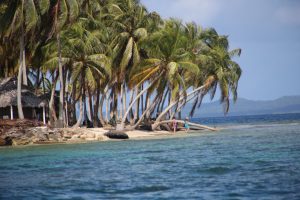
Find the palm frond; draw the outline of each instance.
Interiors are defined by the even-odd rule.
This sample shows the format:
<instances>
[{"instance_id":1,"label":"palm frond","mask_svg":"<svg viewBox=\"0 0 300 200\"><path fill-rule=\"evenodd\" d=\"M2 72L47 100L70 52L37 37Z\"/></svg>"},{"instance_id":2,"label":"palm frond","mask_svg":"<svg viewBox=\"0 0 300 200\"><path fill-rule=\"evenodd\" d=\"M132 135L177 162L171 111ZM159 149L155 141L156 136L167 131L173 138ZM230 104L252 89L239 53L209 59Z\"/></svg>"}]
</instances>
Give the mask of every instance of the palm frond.
<instances>
[{"instance_id":1,"label":"palm frond","mask_svg":"<svg viewBox=\"0 0 300 200\"><path fill-rule=\"evenodd\" d=\"M50 1L48 0L39 0L38 2L38 6L41 13L43 16L49 9L50 5Z\"/></svg>"},{"instance_id":2,"label":"palm frond","mask_svg":"<svg viewBox=\"0 0 300 200\"><path fill-rule=\"evenodd\" d=\"M128 42L126 46L126 48L123 54L122 59L120 64L120 68L122 73L125 73L125 70L128 65L131 58L132 58L133 42L133 38L131 37Z\"/></svg>"},{"instance_id":3,"label":"palm frond","mask_svg":"<svg viewBox=\"0 0 300 200\"><path fill-rule=\"evenodd\" d=\"M24 7L25 13L25 21L24 19L26 31L27 32L33 28L37 23L39 19L34 1L35 0L27 0L25 3Z\"/></svg>"}]
</instances>

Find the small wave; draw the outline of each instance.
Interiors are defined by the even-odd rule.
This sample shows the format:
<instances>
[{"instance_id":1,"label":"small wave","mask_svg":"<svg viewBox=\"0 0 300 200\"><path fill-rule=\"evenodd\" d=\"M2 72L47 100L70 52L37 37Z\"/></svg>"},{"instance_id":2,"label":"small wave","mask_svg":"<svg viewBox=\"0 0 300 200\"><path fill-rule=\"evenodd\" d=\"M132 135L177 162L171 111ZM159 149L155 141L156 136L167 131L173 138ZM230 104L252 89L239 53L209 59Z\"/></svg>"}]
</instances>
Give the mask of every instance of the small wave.
<instances>
[{"instance_id":1,"label":"small wave","mask_svg":"<svg viewBox=\"0 0 300 200\"><path fill-rule=\"evenodd\" d=\"M159 150L149 150L147 151L138 151L131 153L134 154L146 154L157 153L161 153L165 151Z\"/></svg>"},{"instance_id":2,"label":"small wave","mask_svg":"<svg viewBox=\"0 0 300 200\"><path fill-rule=\"evenodd\" d=\"M254 163L260 165L264 165L269 164L269 162L264 160L255 160Z\"/></svg>"},{"instance_id":3,"label":"small wave","mask_svg":"<svg viewBox=\"0 0 300 200\"><path fill-rule=\"evenodd\" d=\"M232 192L227 195L230 197L241 197L244 195L234 192Z\"/></svg>"},{"instance_id":4,"label":"small wave","mask_svg":"<svg viewBox=\"0 0 300 200\"><path fill-rule=\"evenodd\" d=\"M168 190L171 188L164 186L160 186L152 185L154 186L149 186L135 187L127 190L123 190L124 193L137 193L152 192L163 191Z\"/></svg>"},{"instance_id":5,"label":"small wave","mask_svg":"<svg viewBox=\"0 0 300 200\"><path fill-rule=\"evenodd\" d=\"M227 126L221 127L221 129L245 129L252 128L257 125L229 125Z\"/></svg>"},{"instance_id":6,"label":"small wave","mask_svg":"<svg viewBox=\"0 0 300 200\"><path fill-rule=\"evenodd\" d=\"M270 127L270 128L274 127L287 126L295 126L300 125L300 123L269 123L265 124L254 124L240 125L238 124L234 125L230 125L221 127L221 129L227 130L229 129L233 130L231 129L242 129L259 128L266 128Z\"/></svg>"},{"instance_id":7,"label":"small wave","mask_svg":"<svg viewBox=\"0 0 300 200\"><path fill-rule=\"evenodd\" d=\"M197 172L204 173L212 174L216 174L220 175L228 173L232 171L233 170L232 168L224 167L212 167L210 168L206 168L206 169L204 168L198 169Z\"/></svg>"},{"instance_id":8,"label":"small wave","mask_svg":"<svg viewBox=\"0 0 300 200\"><path fill-rule=\"evenodd\" d=\"M127 189L117 189L119 188L113 189L77 189L74 191L83 193L88 192L101 193L118 194L123 194L140 193L148 193L161 191L165 191L170 189L170 188L165 186L159 185L155 185L151 186L140 186Z\"/></svg>"}]
</instances>

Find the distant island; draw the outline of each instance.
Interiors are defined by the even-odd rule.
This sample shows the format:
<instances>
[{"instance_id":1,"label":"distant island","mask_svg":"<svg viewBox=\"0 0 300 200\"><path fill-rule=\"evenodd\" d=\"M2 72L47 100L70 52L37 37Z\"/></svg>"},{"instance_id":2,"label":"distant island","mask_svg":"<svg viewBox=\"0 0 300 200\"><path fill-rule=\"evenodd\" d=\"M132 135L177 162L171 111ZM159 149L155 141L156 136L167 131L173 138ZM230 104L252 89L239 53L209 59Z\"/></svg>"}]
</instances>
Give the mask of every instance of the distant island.
<instances>
[{"instance_id":1,"label":"distant island","mask_svg":"<svg viewBox=\"0 0 300 200\"><path fill-rule=\"evenodd\" d=\"M285 96L274 100L250 100L243 98L238 98L235 104L231 99L229 104L231 105L229 113L226 115L231 116L249 115L270 114L294 113L300 113L300 96ZM217 117L224 116L222 105L219 101L215 101L210 103L203 103L199 109L195 111L194 118L202 117ZM189 115L188 114L191 109L192 104L188 103L182 111L183 116Z\"/></svg>"}]
</instances>

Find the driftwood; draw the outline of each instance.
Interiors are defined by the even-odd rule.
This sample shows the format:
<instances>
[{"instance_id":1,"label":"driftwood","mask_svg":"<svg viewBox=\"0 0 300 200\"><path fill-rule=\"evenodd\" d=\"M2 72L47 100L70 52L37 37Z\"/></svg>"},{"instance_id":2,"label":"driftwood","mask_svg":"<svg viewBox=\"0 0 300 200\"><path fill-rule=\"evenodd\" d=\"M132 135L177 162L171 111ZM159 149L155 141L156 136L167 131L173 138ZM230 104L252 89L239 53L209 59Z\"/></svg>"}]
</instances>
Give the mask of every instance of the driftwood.
<instances>
[{"instance_id":1,"label":"driftwood","mask_svg":"<svg viewBox=\"0 0 300 200\"><path fill-rule=\"evenodd\" d=\"M111 139L129 139L129 136L125 133L121 131L114 131L112 130L104 134L106 136Z\"/></svg>"},{"instance_id":2,"label":"driftwood","mask_svg":"<svg viewBox=\"0 0 300 200\"><path fill-rule=\"evenodd\" d=\"M205 129L213 131L217 131L218 129L203 125L195 123L189 122L186 123L189 124L191 126L196 127L201 129ZM169 123L173 123L174 120L165 120L166 121L161 121L157 124L159 125ZM182 120L175 120L178 124L179 123L184 124L186 122Z\"/></svg>"}]
</instances>

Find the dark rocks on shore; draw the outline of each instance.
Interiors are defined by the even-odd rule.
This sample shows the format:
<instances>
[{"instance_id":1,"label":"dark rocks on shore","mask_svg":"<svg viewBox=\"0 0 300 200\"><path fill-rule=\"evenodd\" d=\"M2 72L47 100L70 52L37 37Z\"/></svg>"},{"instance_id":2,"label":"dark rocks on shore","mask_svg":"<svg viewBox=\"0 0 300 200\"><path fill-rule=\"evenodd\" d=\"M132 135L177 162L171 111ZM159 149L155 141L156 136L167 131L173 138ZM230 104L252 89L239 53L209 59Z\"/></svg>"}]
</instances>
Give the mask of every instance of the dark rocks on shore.
<instances>
[{"instance_id":1,"label":"dark rocks on shore","mask_svg":"<svg viewBox=\"0 0 300 200\"><path fill-rule=\"evenodd\" d=\"M0 146L14 146L34 144L45 144L68 143L90 141L103 141L107 139L102 133L91 131L87 129L57 128L52 128L47 126L43 126L41 123L29 120L0 120Z\"/></svg>"},{"instance_id":2,"label":"dark rocks on shore","mask_svg":"<svg viewBox=\"0 0 300 200\"><path fill-rule=\"evenodd\" d=\"M60 139L61 138L57 137L50 136L54 131L40 122L36 121L29 120L23 119L25 120L16 119L14 120L0 120L0 146L6 146L13 145L11 146L25 145L32 144L45 141L49 141L51 139L50 138L55 141L59 141ZM56 132L55 130L55 135L57 135L58 129Z\"/></svg>"},{"instance_id":3,"label":"dark rocks on shore","mask_svg":"<svg viewBox=\"0 0 300 200\"><path fill-rule=\"evenodd\" d=\"M41 122L32 120L22 119L24 120L16 119L12 120L8 119L1 119L0 122L0 130L10 129L11 128L15 127L19 127L26 128L31 127L46 126Z\"/></svg>"},{"instance_id":4,"label":"dark rocks on shore","mask_svg":"<svg viewBox=\"0 0 300 200\"><path fill-rule=\"evenodd\" d=\"M28 131L28 129L33 129L33 127L41 126L43 125L41 122L29 120L24 120L17 119L13 120L0 120L0 146L13 145L26 145L32 143L31 139L34 135L32 131Z\"/></svg>"},{"instance_id":5,"label":"dark rocks on shore","mask_svg":"<svg viewBox=\"0 0 300 200\"><path fill-rule=\"evenodd\" d=\"M129 139L129 136L125 133L121 131L110 131L104 134L104 135L111 139Z\"/></svg>"},{"instance_id":6,"label":"dark rocks on shore","mask_svg":"<svg viewBox=\"0 0 300 200\"><path fill-rule=\"evenodd\" d=\"M6 142L6 140L2 138L0 138L0 146L4 146L7 145Z\"/></svg>"}]
</instances>

